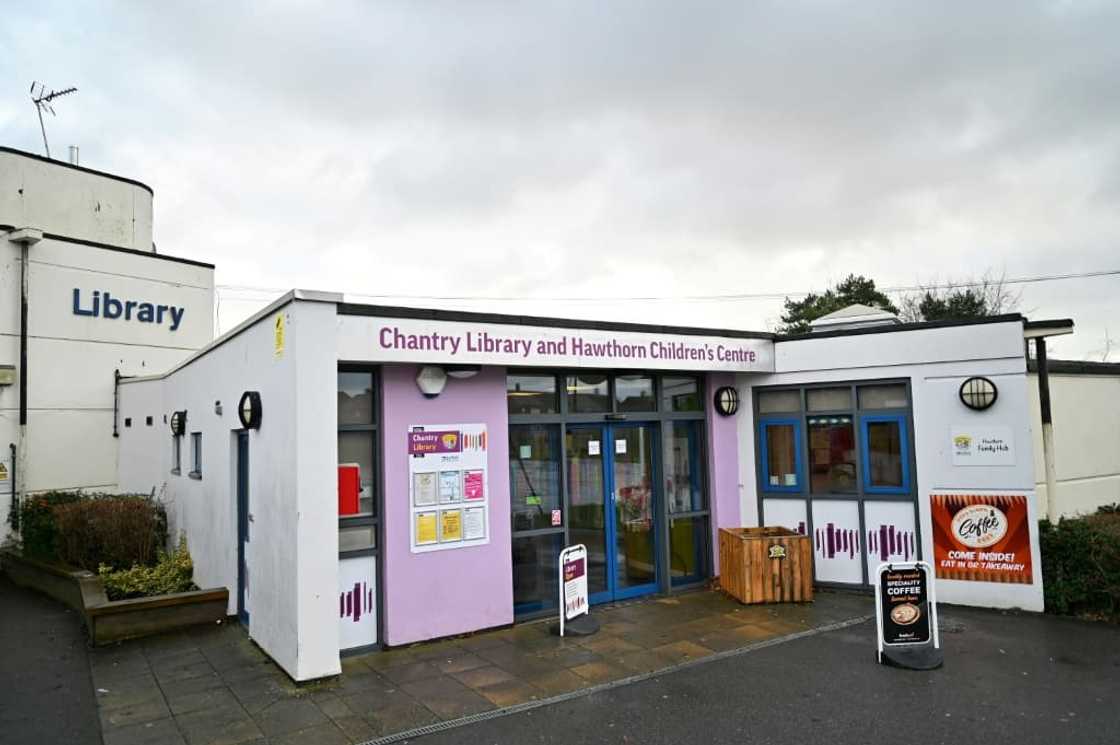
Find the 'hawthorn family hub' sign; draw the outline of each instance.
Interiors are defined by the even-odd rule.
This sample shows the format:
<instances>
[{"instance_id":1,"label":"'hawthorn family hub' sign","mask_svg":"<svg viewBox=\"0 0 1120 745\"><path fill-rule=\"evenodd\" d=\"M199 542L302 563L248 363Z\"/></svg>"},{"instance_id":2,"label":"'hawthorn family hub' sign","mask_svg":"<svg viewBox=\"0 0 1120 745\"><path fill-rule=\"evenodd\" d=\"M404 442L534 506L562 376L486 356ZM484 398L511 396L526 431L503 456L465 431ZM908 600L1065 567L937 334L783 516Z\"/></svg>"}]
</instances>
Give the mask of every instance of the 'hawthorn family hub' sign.
<instances>
[{"instance_id":1,"label":"'hawthorn family hub' sign","mask_svg":"<svg viewBox=\"0 0 1120 745\"><path fill-rule=\"evenodd\" d=\"M718 371L772 372L774 368L773 342L766 338L625 331L416 319L391 319L361 316L340 316L339 358L354 360L391 361L444 364L495 364L500 365L712 370Z\"/></svg>"}]
</instances>

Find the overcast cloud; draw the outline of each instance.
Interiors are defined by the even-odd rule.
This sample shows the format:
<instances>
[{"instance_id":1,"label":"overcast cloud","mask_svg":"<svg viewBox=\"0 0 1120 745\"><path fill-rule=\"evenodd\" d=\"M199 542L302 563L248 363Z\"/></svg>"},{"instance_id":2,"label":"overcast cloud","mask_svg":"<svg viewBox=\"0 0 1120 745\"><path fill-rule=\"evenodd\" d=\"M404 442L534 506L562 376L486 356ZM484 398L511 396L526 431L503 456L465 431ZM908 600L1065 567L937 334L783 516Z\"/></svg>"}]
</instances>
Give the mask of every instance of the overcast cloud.
<instances>
[{"instance_id":1,"label":"overcast cloud","mask_svg":"<svg viewBox=\"0 0 1120 745\"><path fill-rule=\"evenodd\" d=\"M304 287L378 295L592 297L711 295L817 289L854 271L889 287L972 276L988 270L1018 276L1120 268L1120 4L1086 2L884 3L357 3L213 4L25 2L6 9L0 32L0 143L41 153L37 120L26 93L32 79L80 89L47 125L55 149L79 143L84 165L143 180L156 190L156 241L161 252L215 262L221 286ZM383 302L760 329L776 324L781 301L687 302L437 301L387 299ZM1078 333L1055 342L1058 357L1100 356L1110 332L1120 361L1120 277L1025 285L1020 309L1034 318L1074 317ZM268 292L224 289L220 294L223 330L263 304Z\"/></svg>"}]
</instances>

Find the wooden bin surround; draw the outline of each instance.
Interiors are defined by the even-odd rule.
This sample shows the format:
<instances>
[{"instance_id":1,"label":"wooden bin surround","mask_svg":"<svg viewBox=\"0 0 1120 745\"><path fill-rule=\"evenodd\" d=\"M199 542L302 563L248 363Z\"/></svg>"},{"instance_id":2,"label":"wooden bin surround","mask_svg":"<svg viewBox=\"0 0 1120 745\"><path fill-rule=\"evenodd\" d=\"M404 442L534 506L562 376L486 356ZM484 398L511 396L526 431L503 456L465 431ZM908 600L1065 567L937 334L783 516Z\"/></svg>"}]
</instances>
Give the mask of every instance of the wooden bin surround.
<instances>
[{"instance_id":1,"label":"wooden bin surround","mask_svg":"<svg viewBox=\"0 0 1120 745\"><path fill-rule=\"evenodd\" d=\"M723 590L745 604L787 602L811 602L813 597L812 545L809 537L781 527L761 527L757 528L720 528L719 533L720 585Z\"/></svg>"}]
</instances>

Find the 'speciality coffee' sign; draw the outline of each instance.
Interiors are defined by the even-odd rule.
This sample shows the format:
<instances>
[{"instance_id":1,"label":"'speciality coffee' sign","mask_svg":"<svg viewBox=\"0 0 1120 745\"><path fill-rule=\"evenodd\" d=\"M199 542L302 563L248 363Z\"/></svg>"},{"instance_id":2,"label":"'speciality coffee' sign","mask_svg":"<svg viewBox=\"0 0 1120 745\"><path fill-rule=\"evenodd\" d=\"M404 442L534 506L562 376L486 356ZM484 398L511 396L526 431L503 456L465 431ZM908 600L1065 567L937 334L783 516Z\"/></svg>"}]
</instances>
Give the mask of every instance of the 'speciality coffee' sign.
<instances>
[{"instance_id":1,"label":"'speciality coffee' sign","mask_svg":"<svg viewBox=\"0 0 1120 745\"><path fill-rule=\"evenodd\" d=\"M880 663L915 669L932 669L940 666L942 662L937 629L937 615L933 584L933 571L926 562L907 562L879 565L876 589L876 614L878 638L878 659Z\"/></svg>"}]
</instances>

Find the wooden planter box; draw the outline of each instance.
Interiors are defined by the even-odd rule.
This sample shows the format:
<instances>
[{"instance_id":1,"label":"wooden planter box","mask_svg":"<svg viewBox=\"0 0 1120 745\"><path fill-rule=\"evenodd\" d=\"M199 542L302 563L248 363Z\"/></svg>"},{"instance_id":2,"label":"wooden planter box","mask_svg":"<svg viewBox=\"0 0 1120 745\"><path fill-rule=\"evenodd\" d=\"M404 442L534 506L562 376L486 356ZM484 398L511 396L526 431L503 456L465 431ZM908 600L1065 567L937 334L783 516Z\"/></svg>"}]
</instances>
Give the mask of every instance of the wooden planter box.
<instances>
[{"instance_id":1,"label":"wooden planter box","mask_svg":"<svg viewBox=\"0 0 1120 745\"><path fill-rule=\"evenodd\" d=\"M92 646L98 646L125 639L146 636L197 624L209 624L225 620L229 594L225 587L166 595L116 601L108 601L100 578L93 573L27 557L11 551L2 551L0 555L3 570L15 584L42 592L81 612Z\"/></svg>"},{"instance_id":2,"label":"wooden planter box","mask_svg":"<svg viewBox=\"0 0 1120 745\"><path fill-rule=\"evenodd\" d=\"M786 602L808 602L813 600L812 551L810 538L785 528L775 527L719 529L720 588L745 604Z\"/></svg>"}]
</instances>

